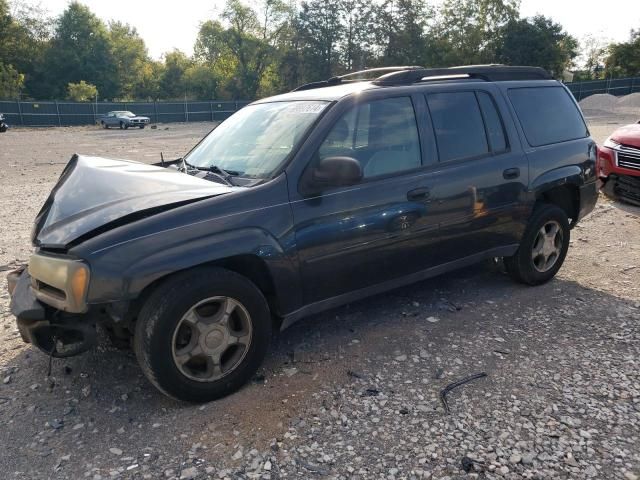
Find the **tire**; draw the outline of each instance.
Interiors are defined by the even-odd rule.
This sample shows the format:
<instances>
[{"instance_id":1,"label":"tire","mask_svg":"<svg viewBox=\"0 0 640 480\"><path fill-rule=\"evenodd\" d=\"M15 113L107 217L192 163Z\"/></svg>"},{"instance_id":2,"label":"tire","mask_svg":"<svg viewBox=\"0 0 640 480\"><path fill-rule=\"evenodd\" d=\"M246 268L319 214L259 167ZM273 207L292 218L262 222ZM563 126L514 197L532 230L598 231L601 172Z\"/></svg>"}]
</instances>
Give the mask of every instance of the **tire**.
<instances>
[{"instance_id":1,"label":"tire","mask_svg":"<svg viewBox=\"0 0 640 480\"><path fill-rule=\"evenodd\" d=\"M125 127L124 121L123 123L122 121L119 123L120 129L124 129Z\"/></svg>"},{"instance_id":2,"label":"tire","mask_svg":"<svg viewBox=\"0 0 640 480\"><path fill-rule=\"evenodd\" d=\"M555 205L545 204L540 204L534 211L530 219L517 252L511 257L504 258L504 263L507 271L514 280L529 285L539 285L547 282L553 278L561 267L567 255L570 239L570 228L568 219L565 211ZM544 227L545 235L541 234Z\"/></svg>"},{"instance_id":3,"label":"tire","mask_svg":"<svg viewBox=\"0 0 640 480\"><path fill-rule=\"evenodd\" d=\"M140 129L144 129L146 127L144 125L140 125L139 127Z\"/></svg>"},{"instance_id":4,"label":"tire","mask_svg":"<svg viewBox=\"0 0 640 480\"><path fill-rule=\"evenodd\" d=\"M191 402L208 402L231 394L249 381L261 364L269 347L272 331L272 323L267 302L258 288L243 276L222 268L201 267L172 276L153 291L141 309L135 327L133 343L135 354L144 373L153 385L167 395L176 399ZM227 345L227 338L235 338L237 344ZM206 348L218 349L221 353L202 351ZM221 314L223 304L226 312L233 310L230 315ZM227 321L223 322L218 319L226 317Z\"/></svg>"},{"instance_id":5,"label":"tire","mask_svg":"<svg viewBox=\"0 0 640 480\"><path fill-rule=\"evenodd\" d=\"M108 127L104 121L102 121L100 122L103 129L107 129Z\"/></svg>"}]
</instances>

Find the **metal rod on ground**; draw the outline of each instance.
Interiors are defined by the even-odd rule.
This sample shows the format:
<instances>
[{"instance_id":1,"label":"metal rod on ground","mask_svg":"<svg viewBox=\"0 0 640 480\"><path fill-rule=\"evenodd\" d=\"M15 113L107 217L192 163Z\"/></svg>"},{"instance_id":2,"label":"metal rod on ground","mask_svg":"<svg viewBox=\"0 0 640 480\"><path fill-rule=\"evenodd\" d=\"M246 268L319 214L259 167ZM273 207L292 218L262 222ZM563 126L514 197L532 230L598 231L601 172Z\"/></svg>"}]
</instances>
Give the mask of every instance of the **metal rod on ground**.
<instances>
[{"instance_id":1,"label":"metal rod on ground","mask_svg":"<svg viewBox=\"0 0 640 480\"><path fill-rule=\"evenodd\" d=\"M440 396L442 403L447 414L451 413L446 397L447 393L456 388L469 382L480 378L487 377L487 373L482 372L467 377L455 382L448 385L441 391Z\"/></svg>"}]
</instances>

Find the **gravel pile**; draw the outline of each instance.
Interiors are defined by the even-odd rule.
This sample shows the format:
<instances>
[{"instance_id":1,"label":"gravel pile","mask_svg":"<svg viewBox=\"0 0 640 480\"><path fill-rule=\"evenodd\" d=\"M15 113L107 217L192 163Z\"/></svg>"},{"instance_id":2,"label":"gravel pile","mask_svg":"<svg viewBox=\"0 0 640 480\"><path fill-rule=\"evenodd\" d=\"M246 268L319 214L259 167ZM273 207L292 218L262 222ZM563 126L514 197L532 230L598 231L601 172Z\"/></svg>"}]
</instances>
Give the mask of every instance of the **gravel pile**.
<instances>
[{"instance_id":1,"label":"gravel pile","mask_svg":"<svg viewBox=\"0 0 640 480\"><path fill-rule=\"evenodd\" d=\"M579 102L581 108L587 117L591 117L608 116L612 117L617 116L629 116L640 119L640 92L624 96L618 97L608 94L596 94L588 97Z\"/></svg>"}]
</instances>

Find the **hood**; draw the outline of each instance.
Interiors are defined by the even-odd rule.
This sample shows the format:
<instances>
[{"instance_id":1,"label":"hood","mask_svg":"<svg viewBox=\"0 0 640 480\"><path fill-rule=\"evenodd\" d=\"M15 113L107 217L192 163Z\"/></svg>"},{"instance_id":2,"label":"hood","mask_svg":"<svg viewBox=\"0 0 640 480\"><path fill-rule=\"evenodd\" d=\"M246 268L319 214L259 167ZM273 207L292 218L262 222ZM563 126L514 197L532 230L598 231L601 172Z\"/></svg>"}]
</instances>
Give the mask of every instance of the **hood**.
<instances>
[{"instance_id":1,"label":"hood","mask_svg":"<svg viewBox=\"0 0 640 480\"><path fill-rule=\"evenodd\" d=\"M58 182L47 199L36 219L32 233L32 240L35 245L53 248L63 248L78 238L87 236L94 232L132 222L138 219L195 201L231 192L238 189L198 178L173 170L131 161L74 155L63 171Z\"/></svg>"},{"instance_id":2,"label":"hood","mask_svg":"<svg viewBox=\"0 0 640 480\"><path fill-rule=\"evenodd\" d=\"M627 125L620 128L613 133L610 138L616 142L625 145L640 148L640 124L630 124L632 125Z\"/></svg>"}]
</instances>

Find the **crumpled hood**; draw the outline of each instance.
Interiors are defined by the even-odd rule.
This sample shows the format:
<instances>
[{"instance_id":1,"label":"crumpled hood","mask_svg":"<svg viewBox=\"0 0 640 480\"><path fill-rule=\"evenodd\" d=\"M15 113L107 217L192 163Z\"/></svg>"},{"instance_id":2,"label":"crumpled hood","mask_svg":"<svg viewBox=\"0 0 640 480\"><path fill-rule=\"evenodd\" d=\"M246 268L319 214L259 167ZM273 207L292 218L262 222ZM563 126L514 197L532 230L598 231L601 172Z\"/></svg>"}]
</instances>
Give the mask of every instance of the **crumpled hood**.
<instances>
[{"instance_id":1,"label":"crumpled hood","mask_svg":"<svg viewBox=\"0 0 640 480\"><path fill-rule=\"evenodd\" d=\"M640 148L640 124L631 124L622 127L618 129L612 134L610 138L615 141L621 144L638 148Z\"/></svg>"},{"instance_id":2,"label":"crumpled hood","mask_svg":"<svg viewBox=\"0 0 640 480\"><path fill-rule=\"evenodd\" d=\"M62 248L77 239L99 229L131 222L149 215L180 206L187 203L231 192L237 189L198 178L170 169L129 161L74 155L63 171L58 182L47 199L36 219L32 233L33 244L54 248Z\"/></svg>"}]
</instances>

